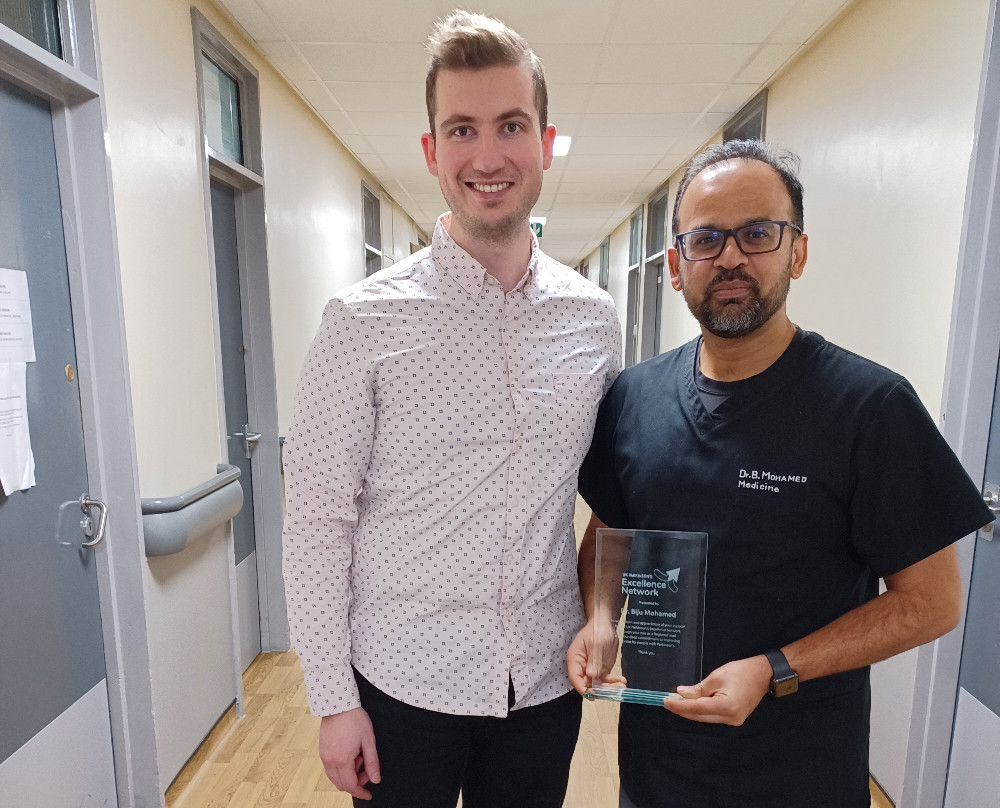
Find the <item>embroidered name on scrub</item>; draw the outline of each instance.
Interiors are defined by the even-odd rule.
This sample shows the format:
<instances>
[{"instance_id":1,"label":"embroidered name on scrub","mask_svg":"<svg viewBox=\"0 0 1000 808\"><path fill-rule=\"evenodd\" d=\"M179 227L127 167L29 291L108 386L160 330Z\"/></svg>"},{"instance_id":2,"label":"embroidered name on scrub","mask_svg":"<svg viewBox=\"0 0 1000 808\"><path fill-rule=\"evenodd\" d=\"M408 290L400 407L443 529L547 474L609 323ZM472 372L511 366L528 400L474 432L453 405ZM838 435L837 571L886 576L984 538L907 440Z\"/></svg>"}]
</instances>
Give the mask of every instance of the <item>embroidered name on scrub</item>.
<instances>
[{"instance_id":1,"label":"embroidered name on scrub","mask_svg":"<svg viewBox=\"0 0 1000 808\"><path fill-rule=\"evenodd\" d=\"M794 483L803 484L807 482L807 476L799 475L782 475L763 470L754 470L740 469L739 474L738 487L746 489L780 492L780 488L775 483Z\"/></svg>"}]
</instances>

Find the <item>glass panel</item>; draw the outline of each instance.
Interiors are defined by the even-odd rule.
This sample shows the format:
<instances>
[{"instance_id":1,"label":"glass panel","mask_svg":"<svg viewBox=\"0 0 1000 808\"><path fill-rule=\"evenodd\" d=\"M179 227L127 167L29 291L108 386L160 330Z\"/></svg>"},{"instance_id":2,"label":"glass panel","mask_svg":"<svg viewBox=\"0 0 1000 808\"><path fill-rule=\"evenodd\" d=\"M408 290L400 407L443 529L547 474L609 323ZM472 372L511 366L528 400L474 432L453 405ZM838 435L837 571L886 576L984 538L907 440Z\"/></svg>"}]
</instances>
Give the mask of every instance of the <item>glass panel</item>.
<instances>
[{"instance_id":1,"label":"glass panel","mask_svg":"<svg viewBox=\"0 0 1000 808\"><path fill-rule=\"evenodd\" d=\"M58 20L57 0L0 0L0 22L58 57L62 57Z\"/></svg>"},{"instance_id":2,"label":"glass panel","mask_svg":"<svg viewBox=\"0 0 1000 808\"><path fill-rule=\"evenodd\" d=\"M632 216L630 223L629 262L629 266L634 266L639 263L641 251L641 242L642 214L640 210Z\"/></svg>"},{"instance_id":3,"label":"glass panel","mask_svg":"<svg viewBox=\"0 0 1000 808\"><path fill-rule=\"evenodd\" d=\"M203 54L203 74L206 129L210 148L238 163L243 164L241 135L239 89L237 82Z\"/></svg>"},{"instance_id":4,"label":"glass panel","mask_svg":"<svg viewBox=\"0 0 1000 808\"><path fill-rule=\"evenodd\" d=\"M366 244L377 249L381 250L380 219L380 202L374 195L363 187L363 209L364 239Z\"/></svg>"},{"instance_id":5,"label":"glass panel","mask_svg":"<svg viewBox=\"0 0 1000 808\"><path fill-rule=\"evenodd\" d=\"M609 283L610 255L610 248L609 239L605 239L602 243L600 249L600 259L599 282L599 286L607 291Z\"/></svg>"},{"instance_id":6,"label":"glass panel","mask_svg":"<svg viewBox=\"0 0 1000 808\"><path fill-rule=\"evenodd\" d=\"M653 255L664 250L665 243L665 222L667 201L665 196L649 205L650 220L647 238L647 255Z\"/></svg>"}]
</instances>

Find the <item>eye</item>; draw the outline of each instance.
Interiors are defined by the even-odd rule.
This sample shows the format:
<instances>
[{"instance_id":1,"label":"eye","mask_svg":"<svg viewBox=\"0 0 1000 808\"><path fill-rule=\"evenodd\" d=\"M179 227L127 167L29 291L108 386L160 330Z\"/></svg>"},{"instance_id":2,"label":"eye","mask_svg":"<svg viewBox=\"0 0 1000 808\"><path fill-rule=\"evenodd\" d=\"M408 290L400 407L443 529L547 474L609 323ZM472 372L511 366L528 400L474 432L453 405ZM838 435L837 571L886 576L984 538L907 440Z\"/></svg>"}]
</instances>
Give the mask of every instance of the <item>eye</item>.
<instances>
[{"instance_id":1,"label":"eye","mask_svg":"<svg viewBox=\"0 0 1000 808\"><path fill-rule=\"evenodd\" d=\"M460 126L452 130L452 135L459 138L463 138L468 136L472 133L471 127L465 126Z\"/></svg>"},{"instance_id":2,"label":"eye","mask_svg":"<svg viewBox=\"0 0 1000 808\"><path fill-rule=\"evenodd\" d=\"M523 126L519 123L515 122L509 122L504 125L503 129L505 133L510 134L516 134L523 130Z\"/></svg>"},{"instance_id":3,"label":"eye","mask_svg":"<svg viewBox=\"0 0 1000 808\"><path fill-rule=\"evenodd\" d=\"M770 236L770 229L762 225L758 225L745 228L740 234L742 238L749 240L767 240Z\"/></svg>"},{"instance_id":4,"label":"eye","mask_svg":"<svg viewBox=\"0 0 1000 808\"><path fill-rule=\"evenodd\" d=\"M694 231L689 237L692 246L704 247L705 246L712 246L717 244L720 239L720 232L713 230Z\"/></svg>"}]
</instances>

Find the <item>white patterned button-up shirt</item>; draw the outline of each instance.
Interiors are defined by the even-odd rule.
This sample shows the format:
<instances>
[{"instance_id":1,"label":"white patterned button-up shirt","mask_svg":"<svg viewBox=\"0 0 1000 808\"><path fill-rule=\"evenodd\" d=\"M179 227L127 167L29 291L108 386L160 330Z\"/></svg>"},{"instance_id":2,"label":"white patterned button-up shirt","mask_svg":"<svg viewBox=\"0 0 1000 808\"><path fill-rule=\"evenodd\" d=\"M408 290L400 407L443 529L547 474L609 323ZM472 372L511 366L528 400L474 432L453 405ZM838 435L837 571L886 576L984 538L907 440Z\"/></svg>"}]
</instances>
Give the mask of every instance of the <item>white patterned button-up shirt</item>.
<instances>
[{"instance_id":1,"label":"white patterned button-up shirt","mask_svg":"<svg viewBox=\"0 0 1000 808\"><path fill-rule=\"evenodd\" d=\"M302 370L285 453L287 512L283 538L284 569L291 633L304 670L311 712L327 716L360 706L351 665L381 691L407 704L449 714L506 716L509 681L513 683L516 709L543 703L570 690L563 654L584 620L577 580L573 517L578 470L590 444L598 404L620 371L620 326L610 295L542 253L533 237L528 271L510 293L449 237L444 216L437 224L431 246L341 292L328 304Z\"/></svg>"}]
</instances>

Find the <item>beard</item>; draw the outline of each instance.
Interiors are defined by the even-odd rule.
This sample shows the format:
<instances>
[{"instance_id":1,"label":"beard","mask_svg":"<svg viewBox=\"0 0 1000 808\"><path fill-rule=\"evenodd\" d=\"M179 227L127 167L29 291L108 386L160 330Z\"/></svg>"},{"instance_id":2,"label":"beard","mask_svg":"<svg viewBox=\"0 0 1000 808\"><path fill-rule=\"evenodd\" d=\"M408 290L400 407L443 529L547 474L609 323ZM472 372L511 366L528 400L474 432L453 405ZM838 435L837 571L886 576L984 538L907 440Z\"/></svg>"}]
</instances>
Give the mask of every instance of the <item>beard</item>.
<instances>
[{"instance_id":1,"label":"beard","mask_svg":"<svg viewBox=\"0 0 1000 808\"><path fill-rule=\"evenodd\" d=\"M700 300L695 298L687 285L683 287L683 296L692 314L705 329L715 336L727 339L734 339L747 336L762 327L784 304L790 287L792 260L791 255L772 292L762 295L759 282L740 268L722 269L709 283L704 295ZM718 283L739 281L748 284L748 291L742 298L723 302L713 300L712 291Z\"/></svg>"},{"instance_id":2,"label":"beard","mask_svg":"<svg viewBox=\"0 0 1000 808\"><path fill-rule=\"evenodd\" d=\"M450 205L453 217L467 234L479 242L501 246L512 243L522 236L533 205L529 205L513 212L497 220L488 220L470 213L460 206Z\"/></svg>"},{"instance_id":3,"label":"beard","mask_svg":"<svg viewBox=\"0 0 1000 808\"><path fill-rule=\"evenodd\" d=\"M441 189L450 208L453 218L465 233L480 243L498 246L504 246L514 243L523 236L532 210L541 192L541 179L533 185L527 178L522 176L519 181L524 185L518 189L523 193L517 208L498 219L488 219L473 213L458 194L447 193L443 183Z\"/></svg>"}]
</instances>

